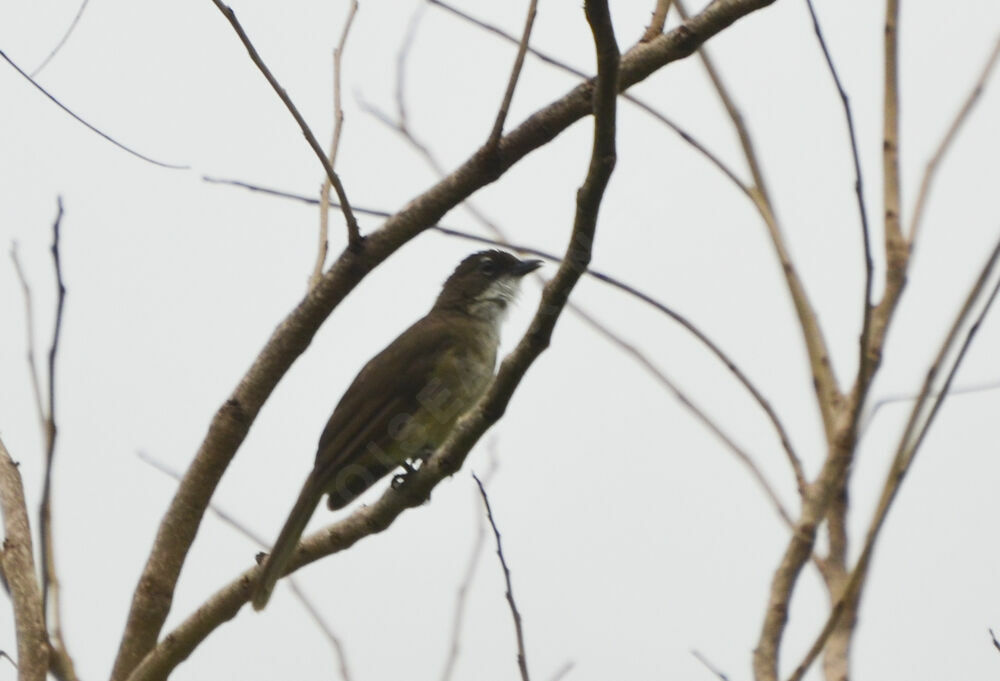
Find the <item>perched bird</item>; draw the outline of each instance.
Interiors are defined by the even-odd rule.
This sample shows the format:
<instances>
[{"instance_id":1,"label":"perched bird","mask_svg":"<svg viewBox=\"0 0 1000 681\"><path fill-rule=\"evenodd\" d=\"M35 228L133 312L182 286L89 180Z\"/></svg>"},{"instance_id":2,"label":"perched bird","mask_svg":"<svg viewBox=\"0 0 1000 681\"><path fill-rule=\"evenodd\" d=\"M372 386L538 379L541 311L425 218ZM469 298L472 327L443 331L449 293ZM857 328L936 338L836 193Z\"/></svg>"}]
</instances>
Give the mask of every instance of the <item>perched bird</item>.
<instances>
[{"instance_id":1,"label":"perched bird","mask_svg":"<svg viewBox=\"0 0 1000 681\"><path fill-rule=\"evenodd\" d=\"M343 508L388 473L400 466L412 471L410 462L427 458L444 440L459 417L475 403L492 381L499 341L500 326L518 290L521 278L541 265L540 260L520 260L504 251L490 250L468 255L448 278L431 310L365 365L336 406L320 438L315 463L269 555L265 559L252 598L254 609L262 609L296 549L300 536L323 495L327 495L329 509Z\"/></svg>"}]
</instances>

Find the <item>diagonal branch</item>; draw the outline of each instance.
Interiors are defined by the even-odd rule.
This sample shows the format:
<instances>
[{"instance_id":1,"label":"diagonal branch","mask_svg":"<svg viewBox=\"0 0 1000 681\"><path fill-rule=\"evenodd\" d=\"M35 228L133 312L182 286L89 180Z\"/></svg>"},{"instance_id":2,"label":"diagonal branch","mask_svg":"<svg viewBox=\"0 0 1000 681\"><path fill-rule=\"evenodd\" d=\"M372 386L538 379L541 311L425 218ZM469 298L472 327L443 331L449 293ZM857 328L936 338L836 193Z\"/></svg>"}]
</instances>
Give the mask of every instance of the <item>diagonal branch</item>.
<instances>
[{"instance_id":1,"label":"diagonal branch","mask_svg":"<svg viewBox=\"0 0 1000 681\"><path fill-rule=\"evenodd\" d=\"M287 93L264 63L238 20L233 9L220 0L211 0L230 23L254 63L279 97L295 120L311 148L319 159L326 173L328 179L337 194L347 226L349 247L357 252L361 247L362 239L357 221L352 211L344 188L329 159L323 151L313 133Z\"/></svg>"},{"instance_id":2,"label":"diagonal branch","mask_svg":"<svg viewBox=\"0 0 1000 681\"><path fill-rule=\"evenodd\" d=\"M439 681L450 681L459 656L460 648L460 637L462 632L465 609L468 593L478 568L483 546L485 542L485 531L482 521L481 515L477 513L476 533L463 576L458 588L455 600L451 631L451 641ZM495 450L496 437L488 444L490 452L489 467L483 477L488 483L498 469L498 461ZM478 510L478 501L476 506Z\"/></svg>"},{"instance_id":3,"label":"diagonal branch","mask_svg":"<svg viewBox=\"0 0 1000 681\"><path fill-rule=\"evenodd\" d=\"M351 681L351 676L347 665L346 654L343 644L299 585L294 576L290 576L286 582L293 594L330 644L337 660L339 673L344 681ZM232 528L264 550L270 550L270 544L261 536L252 530L230 513L213 502L208 509L222 522ZM164 463L141 451L137 453L140 460L178 482L182 480L182 475Z\"/></svg>"},{"instance_id":4,"label":"diagonal branch","mask_svg":"<svg viewBox=\"0 0 1000 681\"><path fill-rule=\"evenodd\" d=\"M855 175L855 188L861 228L865 266L865 280L862 311L863 316L862 329L859 339L859 380L866 382L870 379L874 369L868 349L868 344L872 309L871 296L873 281L873 262L869 226L864 196L861 166L853 117L848 96L841 82L825 40L812 0L805 0L811 17L815 33L830 73L841 100L848 130Z\"/></svg>"},{"instance_id":5,"label":"diagonal branch","mask_svg":"<svg viewBox=\"0 0 1000 681\"><path fill-rule=\"evenodd\" d=\"M43 60L30 74L32 78L36 78L39 74L57 54L65 44L77 26L90 0L82 0L82 1L74 17L69 26L61 38L46 57Z\"/></svg>"},{"instance_id":6,"label":"diagonal branch","mask_svg":"<svg viewBox=\"0 0 1000 681\"><path fill-rule=\"evenodd\" d=\"M898 444L895 456L885 481L880 499L872 518L860 556L826 622L804 659L790 676L788 681L800 681L812 663L819 654L845 611L856 610L875 544L889 511L925 437L947 395L954 378L981 324L1000 291L1000 278L996 283L976 319L969 329L944 381L943 387L935 394L932 390L933 383L955 345L960 331L991 276L1000 257L1000 241L998 241L957 315L939 350L938 354L926 375L922 389ZM926 416L920 421L925 405L934 397Z\"/></svg>"},{"instance_id":7,"label":"diagonal branch","mask_svg":"<svg viewBox=\"0 0 1000 681\"><path fill-rule=\"evenodd\" d=\"M545 145L573 123L593 112L593 83L582 84L545 106L504 136L496 152L488 158L475 153L457 169L413 200L366 238L363 252L344 251L315 286L278 326L230 396L212 418L205 437L162 520L133 597L112 677L113 681L123 681L155 646L172 603L176 583L212 494L267 398L296 358L306 349L321 324L363 277L403 245L440 220L445 213L500 176L531 151ZM684 25L632 50L621 58L619 90L641 81L666 64L691 54L696 46L748 14L771 4L774 0L718 0ZM217 608L234 607L223 598ZM239 598L239 590L227 593L229 598Z\"/></svg>"},{"instance_id":8,"label":"diagonal branch","mask_svg":"<svg viewBox=\"0 0 1000 681\"><path fill-rule=\"evenodd\" d=\"M753 179L750 196L767 228L787 285L800 325L809 359L817 401L828 441L833 437L836 413L842 399L841 393L831 366L830 357L817 315L813 309L786 244L751 136L742 114L728 90L706 49L702 45L697 51L707 73L735 128ZM689 17L681 0L676 0L675 5L687 25Z\"/></svg>"},{"instance_id":9,"label":"diagonal branch","mask_svg":"<svg viewBox=\"0 0 1000 681\"><path fill-rule=\"evenodd\" d=\"M515 60L509 79L506 90L491 133L486 144L487 148L495 148L501 138L505 121L509 111L513 96L523 65L537 9L537 0L530 0L525 24Z\"/></svg>"},{"instance_id":10,"label":"diagonal branch","mask_svg":"<svg viewBox=\"0 0 1000 681\"><path fill-rule=\"evenodd\" d=\"M939 165L949 150L967 118L978 101L995 66L1000 58L1000 38L999 36L974 86L966 98L926 166L922 177L909 227L908 239L911 249L916 241L926 205Z\"/></svg>"},{"instance_id":11,"label":"diagonal branch","mask_svg":"<svg viewBox=\"0 0 1000 681\"><path fill-rule=\"evenodd\" d=\"M40 85L7 56L1 49L0 57L4 60L20 75L47 98L75 120L113 145L132 155L145 161L164 168L185 170L191 168L188 166L171 164L159 161L144 155L123 144L92 125L75 113Z\"/></svg>"},{"instance_id":12,"label":"diagonal branch","mask_svg":"<svg viewBox=\"0 0 1000 681\"><path fill-rule=\"evenodd\" d=\"M672 0L657 0L650 22L639 42L647 42L655 38L663 32L666 19Z\"/></svg>"}]
</instances>

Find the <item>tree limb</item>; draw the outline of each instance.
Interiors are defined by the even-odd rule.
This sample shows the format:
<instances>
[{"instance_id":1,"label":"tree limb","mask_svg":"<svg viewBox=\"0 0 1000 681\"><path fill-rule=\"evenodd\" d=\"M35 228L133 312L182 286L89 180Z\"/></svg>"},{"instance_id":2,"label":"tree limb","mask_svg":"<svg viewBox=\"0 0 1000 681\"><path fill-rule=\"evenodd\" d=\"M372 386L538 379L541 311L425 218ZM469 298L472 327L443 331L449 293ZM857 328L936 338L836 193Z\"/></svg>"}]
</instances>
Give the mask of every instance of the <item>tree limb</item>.
<instances>
[{"instance_id":1,"label":"tree limb","mask_svg":"<svg viewBox=\"0 0 1000 681\"><path fill-rule=\"evenodd\" d=\"M0 439L0 507L2 511L5 536L0 558L12 601L18 653L17 667L20 681L45 681L49 663L49 650L44 622L41 590L35 573L30 526L21 477L17 467Z\"/></svg>"}]
</instances>

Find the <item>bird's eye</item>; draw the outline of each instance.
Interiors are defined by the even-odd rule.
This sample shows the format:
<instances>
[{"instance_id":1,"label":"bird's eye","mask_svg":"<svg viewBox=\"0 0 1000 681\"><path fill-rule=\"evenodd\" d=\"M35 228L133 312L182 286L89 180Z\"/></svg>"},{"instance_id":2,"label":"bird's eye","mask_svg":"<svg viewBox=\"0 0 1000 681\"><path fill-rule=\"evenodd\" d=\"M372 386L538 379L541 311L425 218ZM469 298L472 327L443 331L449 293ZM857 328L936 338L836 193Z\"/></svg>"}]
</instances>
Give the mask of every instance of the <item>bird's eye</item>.
<instances>
[{"instance_id":1,"label":"bird's eye","mask_svg":"<svg viewBox=\"0 0 1000 681\"><path fill-rule=\"evenodd\" d=\"M480 273L488 277L494 276L497 272L497 265L493 260L489 259L485 259L479 263L479 269Z\"/></svg>"}]
</instances>

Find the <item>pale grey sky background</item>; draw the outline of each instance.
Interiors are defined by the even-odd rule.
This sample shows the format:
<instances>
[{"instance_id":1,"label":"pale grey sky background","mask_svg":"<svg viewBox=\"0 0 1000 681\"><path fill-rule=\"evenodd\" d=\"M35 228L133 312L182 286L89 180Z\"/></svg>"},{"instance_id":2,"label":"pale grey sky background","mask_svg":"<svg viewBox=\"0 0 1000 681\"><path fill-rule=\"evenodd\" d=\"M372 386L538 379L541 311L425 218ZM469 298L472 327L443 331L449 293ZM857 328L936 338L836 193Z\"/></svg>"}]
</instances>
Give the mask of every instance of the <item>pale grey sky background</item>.
<instances>
[{"instance_id":1,"label":"pale grey sky background","mask_svg":"<svg viewBox=\"0 0 1000 681\"><path fill-rule=\"evenodd\" d=\"M0 68L0 245L16 243L34 291L38 344L49 342L54 295L48 247L57 194L64 200L62 255L68 292L58 374L59 441L54 510L67 642L83 679L107 676L138 574L175 483L137 458L140 450L179 470L188 464L209 422L278 322L303 294L316 252L316 209L201 181L208 174L314 195L323 173L289 115L251 63L222 15L206 0L163 3L91 0L74 35L37 79L80 116L147 155L192 169L167 171L136 159L82 128L5 65ZM787 533L745 470L681 405L629 359L567 313L500 422L425 507L405 513L390 529L299 573L303 585L344 641L354 679L437 679L447 651L454 600L482 512L469 471L486 471L492 441L501 465L489 488L524 621L530 667L541 681L571 661L570 679L712 679L689 651L697 649L734 680L747 678L769 583ZM650 116L620 102L618 165L601 212L593 264L677 308L729 351L779 411L811 473L821 462L823 440L799 330L764 228L751 206L714 168ZM1000 626L1000 548L997 537L1000 389L958 396L947 403L888 521L863 602L854 671L860 679L995 678L1000 665L986 628ZM801 0L779 0L708 43L756 138L789 243L829 342L840 381L854 373L863 270L851 164L842 112ZM275 536L312 462L316 440L336 400L362 364L428 308L447 274L475 245L427 232L389 259L339 307L266 404L218 491L217 504L263 535ZM915 392L955 310L1000 232L1000 85L993 78L941 171L873 398ZM908 221L923 165L974 82L1000 30L1000 6L993 0L902 4L900 29L904 219ZM417 2L362 0L343 63L345 126L337 168L356 205L395 210L434 182L434 175L399 137L359 109L359 98L393 111L397 52ZM450 170L474 151L490 131L515 48L433 7L425 9L406 65L409 124ZM794 482L769 423L727 371L671 320L599 283L584 280L573 296L640 349L751 452L794 509ZM245 608L178 668L173 678L331 678L333 653L285 587L262 615ZM232 3L262 55L326 146L331 131L331 52L348 8L340 2ZM592 120L586 118L474 197L474 203L521 243L557 252L564 247L589 153ZM873 237L880 238L882 2L818 0L817 8L855 112ZM41 446L24 358L24 304L7 255L0 262L0 432L37 504ZM515 679L515 644L499 569L489 544L469 596L456 679ZM735 136L697 60L674 63L634 89L746 175ZM257 547L209 515L185 566L167 629L250 563ZM76 14L77 2L0 3L0 49L28 71L41 62ZM904 403L882 408L864 436L852 489L851 532L863 532L908 409ZM589 72L594 69L591 40L579 1L541 0L532 45ZM796 594L783 658L788 671L811 642L827 610L821 583L807 570ZM513 103L508 128L577 84L574 78L529 57ZM995 311L982 328L956 383L965 386L1000 380L1000 322ZM653 1L613 2L618 42L626 48L642 35ZM465 2L465 10L518 33L527 3ZM539 287L530 282L504 333L506 349L515 343L538 301ZM0 650L16 650L7 606L0 618ZM445 224L479 231L465 210L456 210ZM332 252L344 247L343 224L331 216ZM336 518L321 509L312 529ZM15 676L0 660L0 680Z\"/></svg>"}]
</instances>

